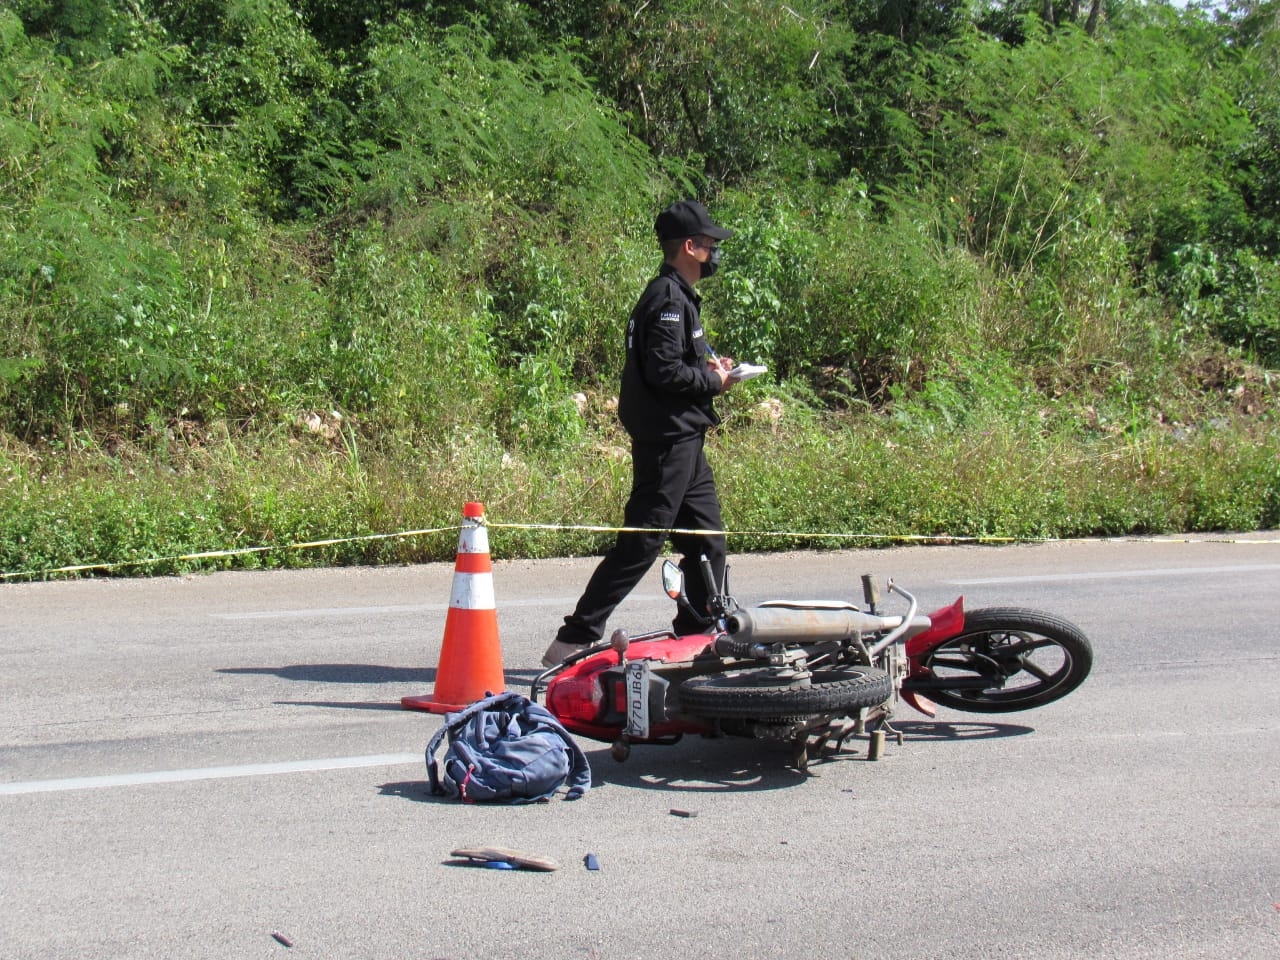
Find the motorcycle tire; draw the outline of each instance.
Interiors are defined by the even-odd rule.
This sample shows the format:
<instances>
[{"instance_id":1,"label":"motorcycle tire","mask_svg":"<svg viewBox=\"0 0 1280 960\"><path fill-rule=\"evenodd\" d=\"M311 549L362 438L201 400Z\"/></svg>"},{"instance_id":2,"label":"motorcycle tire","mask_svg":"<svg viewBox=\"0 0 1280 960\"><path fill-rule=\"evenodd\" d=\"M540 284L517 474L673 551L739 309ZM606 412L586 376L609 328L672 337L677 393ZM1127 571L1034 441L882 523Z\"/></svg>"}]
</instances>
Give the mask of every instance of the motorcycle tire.
<instances>
[{"instance_id":1,"label":"motorcycle tire","mask_svg":"<svg viewBox=\"0 0 1280 960\"><path fill-rule=\"evenodd\" d=\"M788 680L761 668L702 675L685 680L679 687L681 712L713 719L751 719L768 720L798 718L820 715L843 715L883 703L892 697L892 682L885 672L876 668L852 667L816 670L803 680Z\"/></svg>"},{"instance_id":2,"label":"motorcycle tire","mask_svg":"<svg viewBox=\"0 0 1280 960\"><path fill-rule=\"evenodd\" d=\"M1078 627L1063 619L1037 611L1018 608L985 608L966 613L963 632L919 657L919 663L932 674L929 686L918 688L929 699L941 705L966 712L987 713L1012 712L1037 707L1064 697L1082 684L1091 670L1093 655L1090 643ZM958 686L947 688L947 679L972 683L977 677L990 680L990 686Z\"/></svg>"}]
</instances>

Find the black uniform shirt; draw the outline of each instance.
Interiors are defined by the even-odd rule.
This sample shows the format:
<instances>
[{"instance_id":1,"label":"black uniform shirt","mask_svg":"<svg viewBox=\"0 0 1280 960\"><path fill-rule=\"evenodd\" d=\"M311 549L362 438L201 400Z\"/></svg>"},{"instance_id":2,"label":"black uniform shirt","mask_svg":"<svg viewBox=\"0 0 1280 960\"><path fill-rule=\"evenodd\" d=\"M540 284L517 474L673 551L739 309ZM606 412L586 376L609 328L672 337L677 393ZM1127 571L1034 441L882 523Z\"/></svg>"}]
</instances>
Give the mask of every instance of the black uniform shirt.
<instances>
[{"instance_id":1,"label":"black uniform shirt","mask_svg":"<svg viewBox=\"0 0 1280 960\"><path fill-rule=\"evenodd\" d=\"M629 319L627 330L626 355L619 400L619 414L622 424L634 441L649 443L665 443L697 436L720 422L713 406L713 398L722 391L721 379L707 367L707 348L700 320L700 297L673 266L664 263L658 275L647 285Z\"/></svg>"}]
</instances>

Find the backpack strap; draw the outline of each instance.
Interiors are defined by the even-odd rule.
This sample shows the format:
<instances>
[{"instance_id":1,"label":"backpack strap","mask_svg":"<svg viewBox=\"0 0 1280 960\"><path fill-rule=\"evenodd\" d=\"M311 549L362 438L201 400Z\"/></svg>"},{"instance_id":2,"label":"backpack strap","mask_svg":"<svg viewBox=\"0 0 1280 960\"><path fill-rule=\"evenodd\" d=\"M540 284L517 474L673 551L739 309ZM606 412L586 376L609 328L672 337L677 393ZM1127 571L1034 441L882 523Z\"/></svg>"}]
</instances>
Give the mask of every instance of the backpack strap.
<instances>
[{"instance_id":1,"label":"backpack strap","mask_svg":"<svg viewBox=\"0 0 1280 960\"><path fill-rule=\"evenodd\" d=\"M511 702L525 699L522 695L512 692L505 692L494 695L492 694L474 702L460 711L447 713L444 724L432 735L425 752L427 769L431 793L438 796L447 793L440 782L436 753L442 741L449 735L454 735L474 716L487 710L493 710L508 706Z\"/></svg>"},{"instance_id":2,"label":"backpack strap","mask_svg":"<svg viewBox=\"0 0 1280 960\"><path fill-rule=\"evenodd\" d=\"M430 793L438 796L446 793L440 782L435 753L448 730L447 726L441 726L433 735L429 741L425 751Z\"/></svg>"}]
</instances>

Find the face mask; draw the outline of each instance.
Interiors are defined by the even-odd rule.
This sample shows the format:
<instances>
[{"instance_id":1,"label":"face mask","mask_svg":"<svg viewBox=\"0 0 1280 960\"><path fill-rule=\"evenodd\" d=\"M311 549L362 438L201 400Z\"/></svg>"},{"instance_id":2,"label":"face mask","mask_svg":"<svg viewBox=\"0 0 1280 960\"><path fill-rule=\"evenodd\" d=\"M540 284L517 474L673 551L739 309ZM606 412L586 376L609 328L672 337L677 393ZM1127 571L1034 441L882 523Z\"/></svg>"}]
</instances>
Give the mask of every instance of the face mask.
<instances>
[{"instance_id":1,"label":"face mask","mask_svg":"<svg viewBox=\"0 0 1280 960\"><path fill-rule=\"evenodd\" d=\"M718 247L710 250L708 259L700 264L700 277L705 279L715 274L720 263L720 250Z\"/></svg>"}]
</instances>

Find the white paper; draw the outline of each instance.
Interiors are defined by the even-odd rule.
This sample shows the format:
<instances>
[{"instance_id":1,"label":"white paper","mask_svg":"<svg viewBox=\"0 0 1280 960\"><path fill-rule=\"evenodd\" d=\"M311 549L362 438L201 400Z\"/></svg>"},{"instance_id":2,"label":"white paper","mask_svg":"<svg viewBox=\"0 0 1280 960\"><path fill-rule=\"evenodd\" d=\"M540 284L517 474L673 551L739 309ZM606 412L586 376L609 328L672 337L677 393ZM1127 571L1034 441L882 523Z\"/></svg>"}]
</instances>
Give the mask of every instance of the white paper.
<instances>
[{"instance_id":1,"label":"white paper","mask_svg":"<svg viewBox=\"0 0 1280 960\"><path fill-rule=\"evenodd\" d=\"M767 367L763 365L758 365L747 363L741 363L732 369L729 375L729 379L735 381L747 380L755 377L767 372Z\"/></svg>"}]
</instances>

